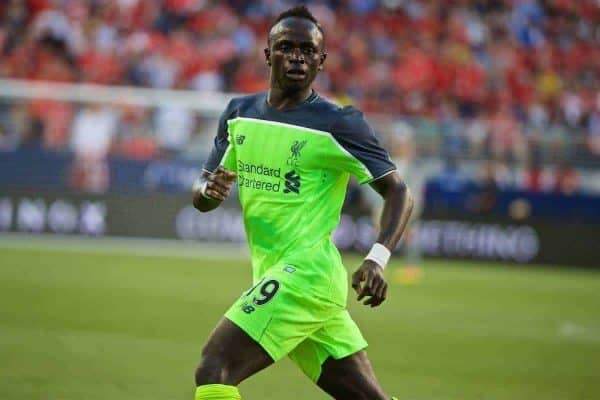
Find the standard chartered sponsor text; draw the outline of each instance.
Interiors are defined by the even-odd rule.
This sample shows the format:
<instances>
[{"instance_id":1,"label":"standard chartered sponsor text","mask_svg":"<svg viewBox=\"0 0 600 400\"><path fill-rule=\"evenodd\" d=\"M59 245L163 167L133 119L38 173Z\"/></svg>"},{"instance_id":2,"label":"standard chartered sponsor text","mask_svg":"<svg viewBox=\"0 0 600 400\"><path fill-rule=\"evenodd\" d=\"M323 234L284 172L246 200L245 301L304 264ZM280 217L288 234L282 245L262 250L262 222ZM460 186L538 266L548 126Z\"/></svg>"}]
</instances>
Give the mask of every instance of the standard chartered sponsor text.
<instances>
[{"instance_id":1,"label":"standard chartered sponsor text","mask_svg":"<svg viewBox=\"0 0 600 400\"><path fill-rule=\"evenodd\" d=\"M266 166L262 164L258 164L246 163L238 159L238 173L244 172L254 174L277 177L278 179L281 175L281 168L271 168Z\"/></svg>"},{"instance_id":2,"label":"standard chartered sponsor text","mask_svg":"<svg viewBox=\"0 0 600 400\"><path fill-rule=\"evenodd\" d=\"M281 175L281 168L273 168L260 164L247 163L237 159L238 163L238 184L240 187L244 187L274 192L279 192L281 189L281 183L279 179ZM265 179L262 177L269 177L278 178L274 181L273 179ZM259 175L258 177L254 177L253 175Z\"/></svg>"}]
</instances>

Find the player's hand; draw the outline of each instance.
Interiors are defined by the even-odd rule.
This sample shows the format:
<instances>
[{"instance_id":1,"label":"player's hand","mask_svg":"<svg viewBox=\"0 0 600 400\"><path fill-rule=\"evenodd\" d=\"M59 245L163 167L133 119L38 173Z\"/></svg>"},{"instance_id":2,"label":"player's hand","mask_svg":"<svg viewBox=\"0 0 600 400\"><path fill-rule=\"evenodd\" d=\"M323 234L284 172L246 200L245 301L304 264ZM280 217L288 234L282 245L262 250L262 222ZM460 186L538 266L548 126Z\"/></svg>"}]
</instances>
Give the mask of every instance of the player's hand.
<instances>
[{"instance_id":1,"label":"player's hand","mask_svg":"<svg viewBox=\"0 0 600 400\"><path fill-rule=\"evenodd\" d=\"M219 165L213 172L206 177L207 184L205 192L206 195L213 199L221 201L225 200L229 195L237 177L236 173L226 169Z\"/></svg>"},{"instance_id":2,"label":"player's hand","mask_svg":"<svg viewBox=\"0 0 600 400\"><path fill-rule=\"evenodd\" d=\"M368 298L362 304L374 307L378 306L386 299L387 295L388 284L385 280L383 272L383 268L372 260L364 260L360 267L352 276L352 286L358 294L357 300L360 301L366 297Z\"/></svg>"}]
</instances>

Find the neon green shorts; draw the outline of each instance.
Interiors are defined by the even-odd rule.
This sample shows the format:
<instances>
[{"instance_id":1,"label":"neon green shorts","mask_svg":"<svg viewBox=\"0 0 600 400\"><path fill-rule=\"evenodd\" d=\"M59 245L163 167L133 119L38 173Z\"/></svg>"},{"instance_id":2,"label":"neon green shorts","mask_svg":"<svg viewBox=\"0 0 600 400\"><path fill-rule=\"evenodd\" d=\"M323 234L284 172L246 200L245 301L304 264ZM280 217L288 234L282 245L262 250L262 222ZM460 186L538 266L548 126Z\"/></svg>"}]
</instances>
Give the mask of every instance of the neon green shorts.
<instances>
[{"instance_id":1,"label":"neon green shorts","mask_svg":"<svg viewBox=\"0 0 600 400\"><path fill-rule=\"evenodd\" d=\"M271 357L276 361L288 355L310 379L316 382L321 374L321 366L328 357L339 359L355 353L367 347L367 343L346 309L341 306L308 294L295 281L294 268L282 265L270 269L257 284L245 292L240 297L225 314L227 318L243 330L264 348Z\"/></svg>"}]
</instances>

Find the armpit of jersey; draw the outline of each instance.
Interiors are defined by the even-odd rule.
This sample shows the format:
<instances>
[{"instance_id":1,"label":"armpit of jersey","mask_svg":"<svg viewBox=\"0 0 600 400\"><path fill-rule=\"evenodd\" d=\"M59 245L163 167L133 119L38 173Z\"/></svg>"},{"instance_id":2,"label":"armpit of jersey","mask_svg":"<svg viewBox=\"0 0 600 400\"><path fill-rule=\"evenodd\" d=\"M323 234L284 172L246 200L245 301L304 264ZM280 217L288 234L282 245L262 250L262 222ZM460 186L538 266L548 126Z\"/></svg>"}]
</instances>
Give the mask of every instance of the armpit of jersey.
<instances>
[{"instance_id":1,"label":"armpit of jersey","mask_svg":"<svg viewBox=\"0 0 600 400\"><path fill-rule=\"evenodd\" d=\"M203 167L204 170L211 172L215 170L222 162L229 151L231 151L231 147L229 142L228 125L228 120L234 118L237 113L237 99L233 99L229 103L224 112L221 114L218 125L217 135L215 136L213 148L212 148L208 158ZM235 162L230 165L225 165L226 168L233 170L232 165L235 169Z\"/></svg>"},{"instance_id":2,"label":"armpit of jersey","mask_svg":"<svg viewBox=\"0 0 600 400\"><path fill-rule=\"evenodd\" d=\"M363 170L366 169L366 174L354 173L358 178L361 184L367 183L377 179L390 173L396 169L387 152L381 145L376 137L372 128L365 119L362 112L353 107L345 107L341 112L341 116L334 122L329 130L335 141L359 163L360 163Z\"/></svg>"}]
</instances>

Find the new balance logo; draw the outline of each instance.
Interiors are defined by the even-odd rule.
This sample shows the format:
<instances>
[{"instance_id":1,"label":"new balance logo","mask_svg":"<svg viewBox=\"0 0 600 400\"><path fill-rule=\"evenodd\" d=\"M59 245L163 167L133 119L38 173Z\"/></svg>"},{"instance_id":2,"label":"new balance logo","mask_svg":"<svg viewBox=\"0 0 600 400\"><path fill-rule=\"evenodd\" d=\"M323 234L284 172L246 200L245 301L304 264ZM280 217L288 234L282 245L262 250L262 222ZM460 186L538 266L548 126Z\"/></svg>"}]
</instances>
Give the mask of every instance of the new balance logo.
<instances>
[{"instance_id":1,"label":"new balance logo","mask_svg":"<svg viewBox=\"0 0 600 400\"><path fill-rule=\"evenodd\" d=\"M237 135L236 138L236 142L238 145L242 145L245 139L245 135Z\"/></svg>"},{"instance_id":2,"label":"new balance logo","mask_svg":"<svg viewBox=\"0 0 600 400\"><path fill-rule=\"evenodd\" d=\"M285 186L284 193L288 193L293 192L297 194L299 194L299 189L301 184L300 179L301 179L299 175L293 170L288 172L284 175L285 179Z\"/></svg>"},{"instance_id":3,"label":"new balance logo","mask_svg":"<svg viewBox=\"0 0 600 400\"><path fill-rule=\"evenodd\" d=\"M290 265L286 265L283 270L286 272L290 273L294 273L296 270L296 268Z\"/></svg>"}]
</instances>

